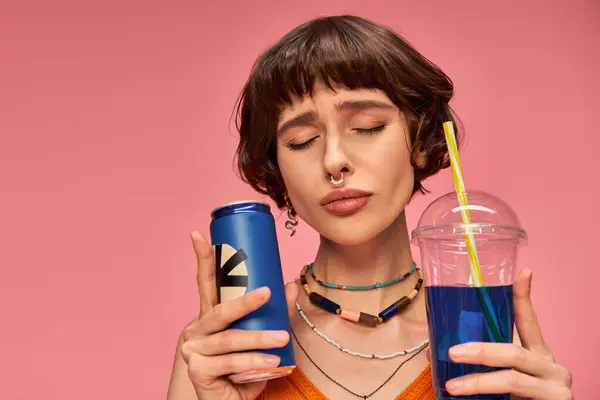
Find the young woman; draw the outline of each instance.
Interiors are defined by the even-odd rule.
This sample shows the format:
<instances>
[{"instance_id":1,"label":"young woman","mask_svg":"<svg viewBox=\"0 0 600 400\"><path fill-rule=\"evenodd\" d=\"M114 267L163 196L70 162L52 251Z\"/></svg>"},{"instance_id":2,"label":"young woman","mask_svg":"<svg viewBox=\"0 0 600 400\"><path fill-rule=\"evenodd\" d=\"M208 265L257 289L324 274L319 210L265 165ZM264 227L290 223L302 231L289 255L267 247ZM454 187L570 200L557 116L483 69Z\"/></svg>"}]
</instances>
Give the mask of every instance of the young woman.
<instances>
[{"instance_id":1,"label":"young woman","mask_svg":"<svg viewBox=\"0 0 600 400\"><path fill-rule=\"evenodd\" d=\"M312 305L306 293L313 291L348 309L374 315L414 290L420 277L414 271L404 210L414 193L423 192L423 180L449 165L442 123L453 118L449 105L453 92L451 79L391 30L353 15L315 19L294 29L259 58L243 91L238 109L240 140L237 156L242 177L255 189L270 196L294 220L297 214L303 222L294 229L315 229L320 235L320 245L310 273L305 271L306 286L297 281L287 285L287 296L292 324L292 338L285 332L234 331L226 328L233 321L262 306L269 298L269 289L262 288L217 306L211 246L197 231L191 234L198 261L198 284L201 301L201 314L184 329L177 350L168 399L234 400L267 399L434 399L430 368L425 349L428 332L423 294L417 293L403 311L372 328L370 320L352 322ZM510 367L499 372L466 376L449 382L446 389L453 395L506 392L522 397L548 400L571 399L571 374L555 362L542 337L530 299L531 272L523 270L514 285L516 324L521 344L472 343L450 349L450 357L456 361ZM293 339L298 367L286 378L248 384L235 384L236 374L277 366L279 359L244 350L282 347ZM342 290L318 281L341 285L362 286L389 281L406 274L403 280L375 290ZM374 353L390 357L367 358ZM393 354L408 349L407 355Z\"/></svg>"}]
</instances>

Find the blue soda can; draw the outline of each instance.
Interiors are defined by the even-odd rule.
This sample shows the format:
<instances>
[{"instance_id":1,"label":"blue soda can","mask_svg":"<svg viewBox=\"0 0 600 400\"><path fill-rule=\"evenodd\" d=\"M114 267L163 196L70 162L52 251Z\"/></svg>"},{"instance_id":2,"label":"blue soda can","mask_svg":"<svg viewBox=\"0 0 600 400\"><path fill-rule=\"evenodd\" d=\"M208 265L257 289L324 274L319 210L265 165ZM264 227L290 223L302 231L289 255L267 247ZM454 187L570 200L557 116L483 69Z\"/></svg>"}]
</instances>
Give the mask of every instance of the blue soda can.
<instances>
[{"instance_id":1,"label":"blue soda can","mask_svg":"<svg viewBox=\"0 0 600 400\"><path fill-rule=\"evenodd\" d=\"M210 229L211 239L214 250L218 299L220 303L239 297L248 292L263 286L270 287L271 296L268 302L261 307L233 323L230 329L257 330L286 330L291 335L282 270L274 220L267 203L255 201L240 201L219 206L212 211ZM257 351L278 356L281 361L278 367L264 370L258 370L236 375L235 383L263 381L289 375L296 366L292 340L284 347Z\"/></svg>"}]
</instances>

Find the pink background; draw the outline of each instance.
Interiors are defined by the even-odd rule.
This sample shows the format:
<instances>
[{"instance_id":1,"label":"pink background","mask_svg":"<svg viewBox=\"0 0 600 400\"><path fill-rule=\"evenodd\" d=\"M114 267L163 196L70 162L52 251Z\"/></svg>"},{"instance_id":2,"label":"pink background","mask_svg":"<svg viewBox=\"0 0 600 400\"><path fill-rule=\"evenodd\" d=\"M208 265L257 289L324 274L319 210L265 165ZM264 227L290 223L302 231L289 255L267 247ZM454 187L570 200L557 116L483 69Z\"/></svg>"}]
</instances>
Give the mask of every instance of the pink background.
<instances>
[{"instance_id":1,"label":"pink background","mask_svg":"<svg viewBox=\"0 0 600 400\"><path fill-rule=\"evenodd\" d=\"M229 123L234 102L256 56L288 30L313 16L344 13L358 14L395 27L455 80L457 96L454 105L468 129L468 142L462 157L468 187L496 192L514 207L530 234L531 244L523 251L520 265L534 268L534 297L545 334L559 361L573 369L578 399L595 399L594 379L598 374L600 324L593 294L600 276L598 262L592 250L598 246L598 166L600 91L598 44L600 8L597 1L457 1L386 1L219 2L195 1L112 1L107 2L3 1L0 10L0 399L164 399L176 340L181 327L198 311L194 258L188 234L194 227L208 233L209 211L219 203L258 196L236 178L231 163L237 139ZM293 241L285 233L282 216L277 220L286 279L292 279L303 263L310 262L318 237L302 223ZM429 181L433 195L417 197L408 209L410 228L429 201L452 188L448 171Z\"/></svg>"}]
</instances>

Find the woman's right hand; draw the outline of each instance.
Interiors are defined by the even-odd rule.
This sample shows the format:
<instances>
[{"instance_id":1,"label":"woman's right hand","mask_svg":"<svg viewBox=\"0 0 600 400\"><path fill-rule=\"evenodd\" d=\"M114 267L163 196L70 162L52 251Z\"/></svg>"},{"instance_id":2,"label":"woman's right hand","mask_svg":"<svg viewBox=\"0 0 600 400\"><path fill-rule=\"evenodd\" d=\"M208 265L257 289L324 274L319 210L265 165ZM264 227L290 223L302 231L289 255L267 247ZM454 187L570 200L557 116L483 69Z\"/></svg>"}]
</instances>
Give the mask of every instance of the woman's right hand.
<instances>
[{"instance_id":1,"label":"woman's right hand","mask_svg":"<svg viewBox=\"0 0 600 400\"><path fill-rule=\"evenodd\" d=\"M212 248L201 234L195 231L191 235L197 259L197 283L201 306L200 315L189 324L182 332L182 344L180 348L181 355L187 364L189 377L200 400L255 400L266 387L266 381L241 384L234 383L236 375L250 371L277 367L280 362L278 357L254 350L284 347L290 340L288 331L256 331L228 329L231 323L251 312L257 310L270 299L270 289L263 287L249 292L240 297L218 304L215 269ZM295 283L286 285L286 297L290 314L299 291Z\"/></svg>"}]
</instances>

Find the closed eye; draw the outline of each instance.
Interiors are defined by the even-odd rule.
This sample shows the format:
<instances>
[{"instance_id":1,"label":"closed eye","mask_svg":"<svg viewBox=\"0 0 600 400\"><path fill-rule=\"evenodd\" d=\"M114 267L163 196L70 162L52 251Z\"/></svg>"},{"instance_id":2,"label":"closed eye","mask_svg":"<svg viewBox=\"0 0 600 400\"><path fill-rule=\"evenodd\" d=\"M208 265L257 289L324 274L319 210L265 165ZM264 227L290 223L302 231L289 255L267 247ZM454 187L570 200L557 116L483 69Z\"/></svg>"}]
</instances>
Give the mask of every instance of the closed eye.
<instances>
[{"instance_id":1,"label":"closed eye","mask_svg":"<svg viewBox=\"0 0 600 400\"><path fill-rule=\"evenodd\" d=\"M354 128L354 132L355 131L360 134L372 134L380 132L386 127L386 124L382 124L371 128Z\"/></svg>"},{"instance_id":2,"label":"closed eye","mask_svg":"<svg viewBox=\"0 0 600 400\"><path fill-rule=\"evenodd\" d=\"M314 137L306 141L299 143L294 143L292 142L285 145L293 151L297 151L302 150L307 148L314 143L314 141L319 137L317 136Z\"/></svg>"},{"instance_id":3,"label":"closed eye","mask_svg":"<svg viewBox=\"0 0 600 400\"><path fill-rule=\"evenodd\" d=\"M303 142L298 143L291 142L285 145L293 151L297 151L306 149L311 146L318 137L316 136L312 138ZM371 128L354 128L353 130L358 133L367 135L370 134L374 134L380 132L384 130L387 124L381 124Z\"/></svg>"}]
</instances>

